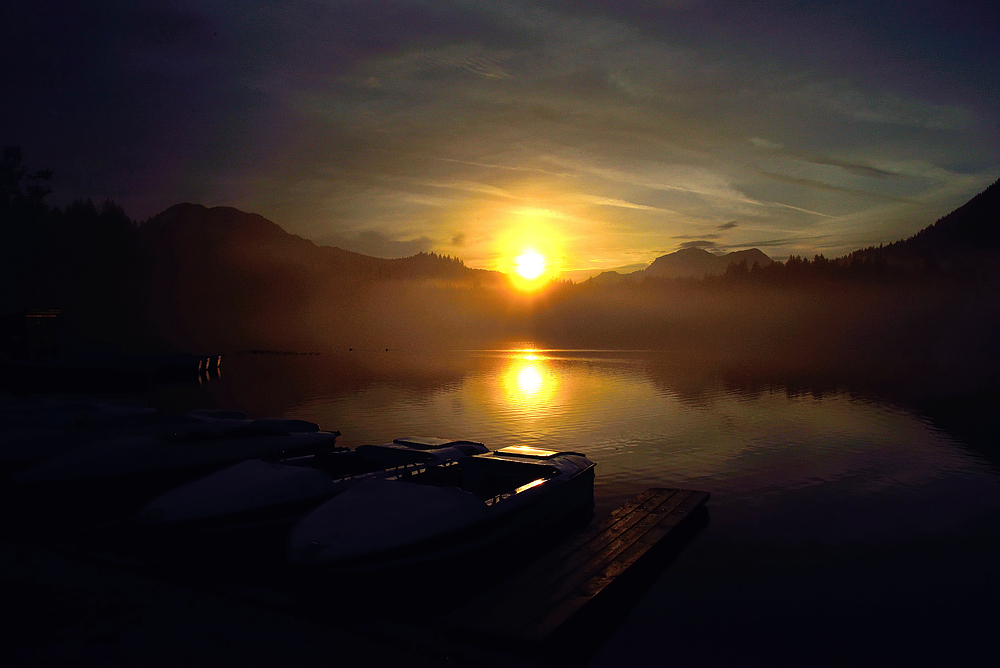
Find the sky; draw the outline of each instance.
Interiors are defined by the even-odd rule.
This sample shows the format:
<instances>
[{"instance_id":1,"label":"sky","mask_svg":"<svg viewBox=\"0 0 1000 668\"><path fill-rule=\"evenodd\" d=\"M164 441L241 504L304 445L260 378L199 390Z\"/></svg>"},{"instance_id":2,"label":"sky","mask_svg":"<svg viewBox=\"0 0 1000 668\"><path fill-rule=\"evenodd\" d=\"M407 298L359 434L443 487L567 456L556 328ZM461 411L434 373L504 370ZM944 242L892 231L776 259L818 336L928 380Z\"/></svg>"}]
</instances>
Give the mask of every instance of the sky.
<instances>
[{"instance_id":1,"label":"sky","mask_svg":"<svg viewBox=\"0 0 1000 668\"><path fill-rule=\"evenodd\" d=\"M718 253L756 247L778 260L793 254L834 256L910 236L1000 178L1000 3L912 0L747 2L723 0L497 0L212 2L47 2L43 0L0 8L3 102L0 106L0 143L22 146L27 167L53 169L54 205L85 197L113 199L141 221L178 202L233 206L264 215L287 230L315 241L386 258L430 251L461 258L471 267L509 270L518 254L530 248L546 257L549 274L578 279L610 269L636 269L678 248L699 247Z\"/></svg>"}]
</instances>

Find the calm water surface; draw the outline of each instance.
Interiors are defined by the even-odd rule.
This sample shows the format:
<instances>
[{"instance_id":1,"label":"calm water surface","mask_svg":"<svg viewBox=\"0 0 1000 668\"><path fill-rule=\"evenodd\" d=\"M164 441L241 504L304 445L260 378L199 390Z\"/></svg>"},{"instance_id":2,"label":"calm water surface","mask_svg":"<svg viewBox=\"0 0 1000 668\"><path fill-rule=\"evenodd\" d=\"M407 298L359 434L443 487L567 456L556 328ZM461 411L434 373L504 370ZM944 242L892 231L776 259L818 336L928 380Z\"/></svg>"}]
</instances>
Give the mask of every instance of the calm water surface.
<instances>
[{"instance_id":1,"label":"calm water surface","mask_svg":"<svg viewBox=\"0 0 1000 668\"><path fill-rule=\"evenodd\" d=\"M199 388L201 400L254 413L307 419L343 433L339 443L354 446L412 434L478 439L493 448L519 444L581 451L597 463L596 494L598 516L652 485L711 491L710 523L668 569L592 660L593 665L660 665L670 657L680 665L869 664L883 661L965 660L991 645L988 621L995 616L1000 506L998 467L914 413L847 394L797 394L779 387L749 392L732 387L707 372L694 372L651 352L518 350L419 354L391 351L364 351L336 359L320 356L243 356L228 360L221 377ZM193 399L163 396L163 402Z\"/></svg>"}]
</instances>

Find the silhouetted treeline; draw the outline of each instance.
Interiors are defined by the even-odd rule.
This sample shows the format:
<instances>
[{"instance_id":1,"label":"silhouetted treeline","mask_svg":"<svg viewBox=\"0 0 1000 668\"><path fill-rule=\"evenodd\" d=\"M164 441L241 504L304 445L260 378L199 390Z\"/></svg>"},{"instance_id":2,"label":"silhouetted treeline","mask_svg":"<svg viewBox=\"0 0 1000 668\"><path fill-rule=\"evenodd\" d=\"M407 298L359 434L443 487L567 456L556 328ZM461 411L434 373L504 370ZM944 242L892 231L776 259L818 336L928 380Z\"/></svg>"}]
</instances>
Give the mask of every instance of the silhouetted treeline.
<instances>
[{"instance_id":1,"label":"silhouetted treeline","mask_svg":"<svg viewBox=\"0 0 1000 668\"><path fill-rule=\"evenodd\" d=\"M92 200L77 201L62 209L50 206L45 202L52 173L47 170L30 171L24 167L22 153L17 147L4 147L0 169L0 286L0 313L30 308L59 308L67 331L74 330L88 337L118 343L137 340L144 331L142 301L145 262L138 252L137 226L118 205L106 201L99 207Z\"/></svg>"},{"instance_id":2,"label":"silhouetted treeline","mask_svg":"<svg viewBox=\"0 0 1000 668\"><path fill-rule=\"evenodd\" d=\"M796 255L791 256L784 262L776 261L764 267L755 262L750 266L745 260L738 263L731 263L722 275L707 275L702 279L665 279L646 277L640 280L653 284L674 281L685 283L702 282L710 284L745 283L778 286L805 286L830 282L859 283L918 283L948 279L963 281L981 281L997 276L996 258L985 257L983 252L969 248L965 252L944 254L933 248L918 249L909 247L907 241L855 251L848 255L830 259L819 253L811 259Z\"/></svg>"},{"instance_id":3,"label":"silhouetted treeline","mask_svg":"<svg viewBox=\"0 0 1000 668\"><path fill-rule=\"evenodd\" d=\"M864 256L850 256L831 260L820 254L815 255L811 261L808 257L790 256L786 262L776 262L764 267L756 263L748 267L746 261L730 264L724 275L717 277L707 277L708 282L723 281L747 281L764 284L783 285L805 284L828 281L860 281L867 282L904 279L904 274L890 266L885 257L877 253Z\"/></svg>"}]
</instances>

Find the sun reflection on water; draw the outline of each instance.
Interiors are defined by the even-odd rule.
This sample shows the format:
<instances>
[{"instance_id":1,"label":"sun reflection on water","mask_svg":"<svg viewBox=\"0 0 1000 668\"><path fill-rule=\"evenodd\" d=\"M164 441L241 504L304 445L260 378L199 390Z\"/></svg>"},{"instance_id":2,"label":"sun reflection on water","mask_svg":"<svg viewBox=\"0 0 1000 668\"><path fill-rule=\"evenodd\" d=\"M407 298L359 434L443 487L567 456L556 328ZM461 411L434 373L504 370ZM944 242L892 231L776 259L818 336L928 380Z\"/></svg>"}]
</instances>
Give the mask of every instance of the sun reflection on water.
<instances>
[{"instance_id":1,"label":"sun reflection on water","mask_svg":"<svg viewBox=\"0 0 1000 668\"><path fill-rule=\"evenodd\" d=\"M520 394L529 396L536 395L542 388L544 384L544 380L541 372L536 367L527 365L520 368L517 372L517 388Z\"/></svg>"},{"instance_id":2,"label":"sun reflection on water","mask_svg":"<svg viewBox=\"0 0 1000 668\"><path fill-rule=\"evenodd\" d=\"M557 392L558 381L549 361L532 349L526 349L513 352L508 365L501 373L501 386L507 402L532 412L543 410L551 404Z\"/></svg>"}]
</instances>

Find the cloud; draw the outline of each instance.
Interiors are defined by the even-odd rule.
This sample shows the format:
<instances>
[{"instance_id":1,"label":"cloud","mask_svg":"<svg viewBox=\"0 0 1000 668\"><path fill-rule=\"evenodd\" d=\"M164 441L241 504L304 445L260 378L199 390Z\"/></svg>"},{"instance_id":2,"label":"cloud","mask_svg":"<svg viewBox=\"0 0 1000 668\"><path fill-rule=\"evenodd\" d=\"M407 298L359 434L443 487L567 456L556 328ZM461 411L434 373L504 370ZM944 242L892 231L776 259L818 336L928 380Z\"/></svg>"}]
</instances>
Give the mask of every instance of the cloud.
<instances>
[{"instance_id":1,"label":"cloud","mask_svg":"<svg viewBox=\"0 0 1000 668\"><path fill-rule=\"evenodd\" d=\"M346 234L327 235L316 240L318 244L334 246L373 257L388 258L408 257L418 253L431 251L434 241L424 235L416 239L402 240L394 239L376 230L364 230L352 235Z\"/></svg>"},{"instance_id":2,"label":"cloud","mask_svg":"<svg viewBox=\"0 0 1000 668\"><path fill-rule=\"evenodd\" d=\"M615 207L652 212L673 214L675 212L669 209L645 205L614 198L591 196L582 196L579 198L586 202L597 205Z\"/></svg>"},{"instance_id":3,"label":"cloud","mask_svg":"<svg viewBox=\"0 0 1000 668\"><path fill-rule=\"evenodd\" d=\"M423 187L458 190L466 193L486 195L510 199L520 199L512 193L500 187L471 181L458 180L446 181L437 181L426 179L387 176L383 175L379 178Z\"/></svg>"},{"instance_id":4,"label":"cloud","mask_svg":"<svg viewBox=\"0 0 1000 668\"><path fill-rule=\"evenodd\" d=\"M724 223L717 226L717 229L723 230L727 230L735 228L739 225L737 221L730 221L725 223Z\"/></svg>"},{"instance_id":5,"label":"cloud","mask_svg":"<svg viewBox=\"0 0 1000 668\"><path fill-rule=\"evenodd\" d=\"M463 70L486 78L499 79L507 79L513 76L500 64L512 58L513 52L506 50L487 48L476 42L461 44L453 44L437 48L412 50L398 55L383 56L369 62L359 76L359 84L365 86L374 78L380 87L388 81L397 82L407 82L436 71Z\"/></svg>"},{"instance_id":6,"label":"cloud","mask_svg":"<svg viewBox=\"0 0 1000 668\"><path fill-rule=\"evenodd\" d=\"M689 249L691 248L708 249L716 248L720 245L716 242L702 239L686 242L680 244L680 249Z\"/></svg>"},{"instance_id":7,"label":"cloud","mask_svg":"<svg viewBox=\"0 0 1000 668\"><path fill-rule=\"evenodd\" d=\"M790 98L818 108L824 108L844 116L867 122L897 125L936 130L963 131L974 127L976 119L970 111L961 106L934 103L911 97L906 97L890 91L868 93L857 88L847 80L814 81L790 94Z\"/></svg>"},{"instance_id":8,"label":"cloud","mask_svg":"<svg viewBox=\"0 0 1000 668\"><path fill-rule=\"evenodd\" d=\"M855 189L834 185L811 179L780 174L761 170L759 174L773 180L798 186L815 189L848 194L861 197L884 201L901 202L906 202L906 200L885 194L871 192L861 191Z\"/></svg>"},{"instance_id":9,"label":"cloud","mask_svg":"<svg viewBox=\"0 0 1000 668\"><path fill-rule=\"evenodd\" d=\"M776 153L798 160L818 165L831 166L837 167L857 176L876 178L894 177L899 176L897 172L874 166L865 162L846 160L823 156L819 156L802 151L786 150L783 145L756 138L749 140L756 145L767 148Z\"/></svg>"},{"instance_id":10,"label":"cloud","mask_svg":"<svg viewBox=\"0 0 1000 668\"><path fill-rule=\"evenodd\" d=\"M789 247L793 249L799 249L817 246L817 242L828 239L833 235L824 234L822 235L816 235L789 237L758 240L741 244L744 247L759 247L774 248Z\"/></svg>"},{"instance_id":11,"label":"cloud","mask_svg":"<svg viewBox=\"0 0 1000 668\"><path fill-rule=\"evenodd\" d=\"M475 161L430 156L430 159L444 162L448 162L499 170L534 172L562 177L573 177L578 175L565 172L558 172L535 167L513 166Z\"/></svg>"},{"instance_id":12,"label":"cloud","mask_svg":"<svg viewBox=\"0 0 1000 668\"><path fill-rule=\"evenodd\" d=\"M871 165L857 162L851 162L829 158L801 155L802 159L812 163L822 165L835 166L859 176L881 178L899 176L897 172L887 170L875 167Z\"/></svg>"},{"instance_id":13,"label":"cloud","mask_svg":"<svg viewBox=\"0 0 1000 668\"><path fill-rule=\"evenodd\" d=\"M451 245L455 246L460 247L464 246L466 241L466 234L463 232L459 232L452 237L451 241Z\"/></svg>"},{"instance_id":14,"label":"cloud","mask_svg":"<svg viewBox=\"0 0 1000 668\"><path fill-rule=\"evenodd\" d=\"M757 137L753 137L749 139L752 144L760 148L771 150L777 150L783 148L783 144L778 143Z\"/></svg>"}]
</instances>

